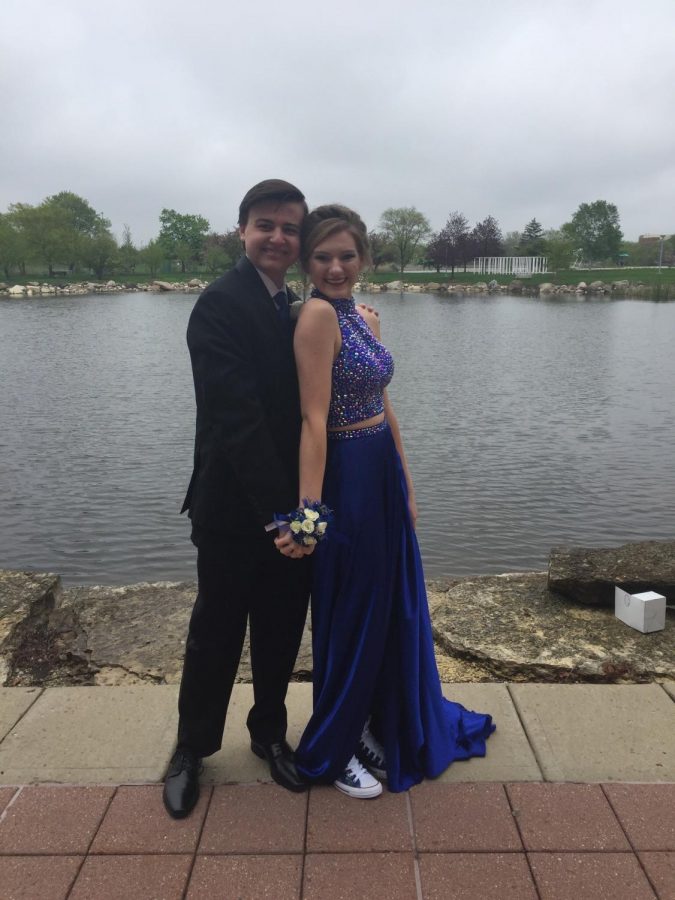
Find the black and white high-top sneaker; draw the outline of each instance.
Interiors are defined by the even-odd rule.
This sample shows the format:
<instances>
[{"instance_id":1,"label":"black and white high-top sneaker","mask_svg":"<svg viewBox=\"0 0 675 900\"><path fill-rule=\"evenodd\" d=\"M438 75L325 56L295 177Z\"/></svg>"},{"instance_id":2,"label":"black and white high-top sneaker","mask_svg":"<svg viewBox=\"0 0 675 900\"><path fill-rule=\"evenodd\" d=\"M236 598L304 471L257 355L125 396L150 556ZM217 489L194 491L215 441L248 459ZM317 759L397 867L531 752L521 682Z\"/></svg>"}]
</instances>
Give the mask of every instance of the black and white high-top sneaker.
<instances>
[{"instance_id":1,"label":"black and white high-top sneaker","mask_svg":"<svg viewBox=\"0 0 675 900\"><path fill-rule=\"evenodd\" d=\"M351 797L365 799L377 797L382 793L382 784L363 767L357 758L353 756L341 776L334 783L334 787Z\"/></svg>"},{"instance_id":2,"label":"black and white high-top sneaker","mask_svg":"<svg viewBox=\"0 0 675 900\"><path fill-rule=\"evenodd\" d=\"M380 743L371 732L368 721L364 727L356 752L356 755L360 762L374 775L379 779L386 779L387 775L386 770L386 762L384 749Z\"/></svg>"}]
</instances>

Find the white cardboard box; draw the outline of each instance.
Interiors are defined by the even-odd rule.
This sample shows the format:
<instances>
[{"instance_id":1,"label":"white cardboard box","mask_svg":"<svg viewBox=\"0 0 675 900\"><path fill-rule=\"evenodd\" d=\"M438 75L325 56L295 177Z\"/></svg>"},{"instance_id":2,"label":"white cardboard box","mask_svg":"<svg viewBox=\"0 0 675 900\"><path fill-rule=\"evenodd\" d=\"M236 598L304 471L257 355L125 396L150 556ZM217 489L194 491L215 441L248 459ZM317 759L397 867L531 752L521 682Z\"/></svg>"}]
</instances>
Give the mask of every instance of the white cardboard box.
<instances>
[{"instance_id":1,"label":"white cardboard box","mask_svg":"<svg viewBox=\"0 0 675 900\"><path fill-rule=\"evenodd\" d=\"M665 626L666 597L652 591L635 594L630 594L615 585L615 616L626 624L644 633L663 630Z\"/></svg>"}]
</instances>

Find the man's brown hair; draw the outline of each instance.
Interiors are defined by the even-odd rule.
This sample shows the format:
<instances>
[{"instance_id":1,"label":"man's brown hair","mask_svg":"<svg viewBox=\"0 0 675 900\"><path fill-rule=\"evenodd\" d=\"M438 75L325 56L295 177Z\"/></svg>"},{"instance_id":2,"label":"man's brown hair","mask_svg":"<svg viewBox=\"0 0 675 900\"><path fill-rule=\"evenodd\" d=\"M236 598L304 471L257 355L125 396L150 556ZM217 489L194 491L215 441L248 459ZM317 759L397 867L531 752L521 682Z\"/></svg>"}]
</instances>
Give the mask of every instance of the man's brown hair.
<instances>
[{"instance_id":1,"label":"man's brown hair","mask_svg":"<svg viewBox=\"0 0 675 900\"><path fill-rule=\"evenodd\" d=\"M305 216L308 212L308 207L303 193L291 183L280 179L267 179L253 186L245 195L240 205L238 223L242 227L246 226L250 210L253 205L265 202L275 201L280 204L292 202L302 203Z\"/></svg>"}]
</instances>

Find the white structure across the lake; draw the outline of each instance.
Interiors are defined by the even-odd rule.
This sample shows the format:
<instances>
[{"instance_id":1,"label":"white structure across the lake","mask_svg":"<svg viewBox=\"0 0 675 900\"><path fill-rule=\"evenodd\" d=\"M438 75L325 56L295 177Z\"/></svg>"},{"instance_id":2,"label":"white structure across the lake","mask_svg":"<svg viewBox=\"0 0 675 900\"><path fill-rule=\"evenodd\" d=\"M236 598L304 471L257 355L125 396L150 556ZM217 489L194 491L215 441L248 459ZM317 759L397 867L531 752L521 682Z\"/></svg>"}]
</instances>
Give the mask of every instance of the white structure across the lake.
<instances>
[{"instance_id":1,"label":"white structure across the lake","mask_svg":"<svg viewBox=\"0 0 675 900\"><path fill-rule=\"evenodd\" d=\"M521 277L528 277L534 274L539 274L547 271L547 258L543 256L499 256L495 257L482 257L474 259L472 271L476 274L495 275L517 275Z\"/></svg>"}]
</instances>

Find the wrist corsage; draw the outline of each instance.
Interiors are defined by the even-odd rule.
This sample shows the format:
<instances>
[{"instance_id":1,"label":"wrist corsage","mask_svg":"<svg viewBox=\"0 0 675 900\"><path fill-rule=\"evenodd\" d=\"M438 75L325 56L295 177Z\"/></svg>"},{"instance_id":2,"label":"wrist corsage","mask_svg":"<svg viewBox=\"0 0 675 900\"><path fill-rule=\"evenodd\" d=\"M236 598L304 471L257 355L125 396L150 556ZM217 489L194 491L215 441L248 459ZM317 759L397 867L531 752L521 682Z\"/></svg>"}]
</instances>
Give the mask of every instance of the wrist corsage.
<instances>
[{"instance_id":1,"label":"wrist corsage","mask_svg":"<svg viewBox=\"0 0 675 900\"><path fill-rule=\"evenodd\" d=\"M325 539L327 528L333 517L333 511L320 501L305 498L299 507L287 514L277 515L276 520L279 525L288 525L293 541L303 546L313 546L318 542Z\"/></svg>"}]
</instances>

